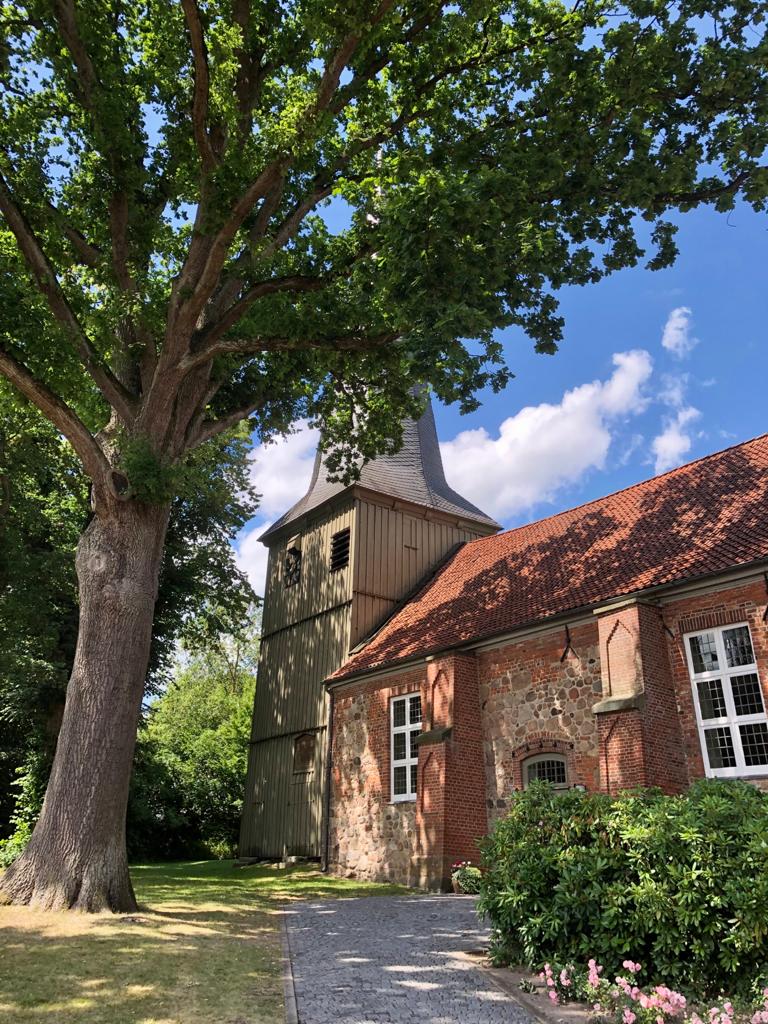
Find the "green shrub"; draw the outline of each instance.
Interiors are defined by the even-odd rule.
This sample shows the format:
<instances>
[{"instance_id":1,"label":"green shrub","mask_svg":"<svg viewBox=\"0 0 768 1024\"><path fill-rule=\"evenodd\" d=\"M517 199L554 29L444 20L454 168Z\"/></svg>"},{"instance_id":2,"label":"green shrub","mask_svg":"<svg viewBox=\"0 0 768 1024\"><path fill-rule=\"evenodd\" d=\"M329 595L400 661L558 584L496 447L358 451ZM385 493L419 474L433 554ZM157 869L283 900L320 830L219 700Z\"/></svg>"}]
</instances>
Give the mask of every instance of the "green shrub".
<instances>
[{"instance_id":1,"label":"green shrub","mask_svg":"<svg viewBox=\"0 0 768 1024\"><path fill-rule=\"evenodd\" d=\"M496 960L539 966L545 961L585 962L594 956L613 973L626 958L642 961L648 980L712 991L738 992L768 971L768 797L745 782L710 780L697 783L684 795L671 798L650 790L616 797L572 791L556 795L546 784L535 785L514 799L509 813L484 842L480 909L489 916L493 929L493 953Z\"/></svg>"}]
</instances>

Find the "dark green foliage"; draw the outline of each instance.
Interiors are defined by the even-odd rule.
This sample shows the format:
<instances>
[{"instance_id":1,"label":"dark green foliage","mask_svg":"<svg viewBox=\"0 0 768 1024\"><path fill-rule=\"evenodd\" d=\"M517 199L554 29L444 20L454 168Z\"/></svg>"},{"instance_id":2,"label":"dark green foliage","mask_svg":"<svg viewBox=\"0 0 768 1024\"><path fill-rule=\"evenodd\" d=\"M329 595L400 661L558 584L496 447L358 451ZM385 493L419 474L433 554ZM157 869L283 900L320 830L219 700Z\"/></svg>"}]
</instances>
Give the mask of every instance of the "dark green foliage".
<instances>
[{"instance_id":1,"label":"dark green foliage","mask_svg":"<svg viewBox=\"0 0 768 1024\"><path fill-rule=\"evenodd\" d=\"M247 760L260 620L254 611L242 623L237 635L208 632L200 623L202 648L176 670L170 686L150 707L140 730L128 809L128 849L133 860L204 856L231 856L236 848Z\"/></svg>"},{"instance_id":2,"label":"dark green foliage","mask_svg":"<svg viewBox=\"0 0 768 1024\"><path fill-rule=\"evenodd\" d=\"M14 784L18 772L40 771L40 763L50 764L68 676L74 654L78 618L74 555L79 532L88 519L87 484L74 453L37 411L12 397L7 387L0 383L0 840L20 824L9 821L20 790Z\"/></svg>"},{"instance_id":3,"label":"dark green foliage","mask_svg":"<svg viewBox=\"0 0 768 1024\"><path fill-rule=\"evenodd\" d=\"M699 781L683 796L669 797L652 790L618 797L572 792L557 795L542 783L515 797L510 812L483 843L484 871L480 906L494 925L494 956L501 961L521 961L535 967L546 961L585 963L593 956L612 973L628 958L641 962L648 981L734 994L768 973L768 796L743 781Z\"/></svg>"}]
</instances>

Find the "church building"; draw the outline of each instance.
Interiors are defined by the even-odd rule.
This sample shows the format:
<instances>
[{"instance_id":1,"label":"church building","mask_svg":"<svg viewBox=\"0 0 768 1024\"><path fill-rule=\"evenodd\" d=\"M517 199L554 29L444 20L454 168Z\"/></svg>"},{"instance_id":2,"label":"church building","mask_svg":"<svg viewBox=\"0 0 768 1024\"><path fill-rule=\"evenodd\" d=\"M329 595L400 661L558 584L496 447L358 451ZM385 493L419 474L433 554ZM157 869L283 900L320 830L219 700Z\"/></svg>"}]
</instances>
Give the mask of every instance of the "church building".
<instances>
[{"instance_id":1,"label":"church building","mask_svg":"<svg viewBox=\"0 0 768 1024\"><path fill-rule=\"evenodd\" d=\"M309 493L265 534L269 559L263 641L241 841L241 855L270 857L291 854L320 857L331 870L354 877L436 888L446 885L455 860L478 860L477 842L505 811L513 794L540 778L561 789L575 787L612 793L641 785L678 793L699 777L737 777L768 787L768 435L740 444L614 494L508 532L446 486L432 414L429 408L419 423L408 424L403 450L365 466L361 479L348 487L327 482L318 456Z\"/></svg>"}]
</instances>

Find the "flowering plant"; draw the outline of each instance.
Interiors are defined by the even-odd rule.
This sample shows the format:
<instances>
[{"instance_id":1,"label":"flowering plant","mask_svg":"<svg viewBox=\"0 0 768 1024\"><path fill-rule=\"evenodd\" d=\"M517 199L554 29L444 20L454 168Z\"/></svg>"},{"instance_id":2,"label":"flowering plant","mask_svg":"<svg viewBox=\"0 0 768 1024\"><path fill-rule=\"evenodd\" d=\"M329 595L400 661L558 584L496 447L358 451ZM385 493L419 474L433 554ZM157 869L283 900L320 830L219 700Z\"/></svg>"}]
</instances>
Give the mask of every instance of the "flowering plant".
<instances>
[{"instance_id":1,"label":"flowering plant","mask_svg":"<svg viewBox=\"0 0 768 1024\"><path fill-rule=\"evenodd\" d=\"M553 1004L577 1000L588 1002L597 1017L612 1024L768 1024L768 987L763 988L758 1001L737 1011L730 999L722 999L708 1009L691 1005L684 995L664 985L642 986L638 983L642 968L640 964L628 959L623 962L624 973L616 975L612 981L604 975L604 969L594 958L589 960L586 970L577 968L570 964L560 967L547 962L539 976L545 984L548 997Z\"/></svg>"}]
</instances>

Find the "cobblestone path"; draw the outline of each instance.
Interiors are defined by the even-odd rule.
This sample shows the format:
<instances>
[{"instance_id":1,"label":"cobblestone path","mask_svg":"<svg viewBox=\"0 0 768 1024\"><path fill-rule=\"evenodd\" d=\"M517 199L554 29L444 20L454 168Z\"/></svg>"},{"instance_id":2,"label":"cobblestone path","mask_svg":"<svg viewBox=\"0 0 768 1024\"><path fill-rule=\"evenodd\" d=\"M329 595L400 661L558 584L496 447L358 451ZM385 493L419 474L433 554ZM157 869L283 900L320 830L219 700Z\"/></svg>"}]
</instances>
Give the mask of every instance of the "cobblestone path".
<instances>
[{"instance_id":1,"label":"cobblestone path","mask_svg":"<svg viewBox=\"0 0 768 1024\"><path fill-rule=\"evenodd\" d=\"M510 996L499 990L463 953L483 948L488 930L478 921L473 898L442 895L343 899L295 904L285 910L299 1024L503 1024L531 1024L531 1018Z\"/></svg>"}]
</instances>

